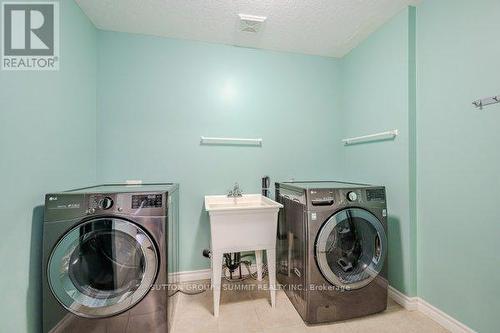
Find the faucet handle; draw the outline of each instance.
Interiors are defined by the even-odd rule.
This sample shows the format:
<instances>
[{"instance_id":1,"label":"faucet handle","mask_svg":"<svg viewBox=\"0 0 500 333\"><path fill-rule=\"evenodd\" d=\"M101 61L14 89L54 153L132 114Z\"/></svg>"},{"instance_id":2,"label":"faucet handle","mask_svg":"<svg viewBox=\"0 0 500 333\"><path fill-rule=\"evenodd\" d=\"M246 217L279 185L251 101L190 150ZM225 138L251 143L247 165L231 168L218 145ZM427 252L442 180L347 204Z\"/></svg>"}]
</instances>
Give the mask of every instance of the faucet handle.
<instances>
[{"instance_id":1,"label":"faucet handle","mask_svg":"<svg viewBox=\"0 0 500 333\"><path fill-rule=\"evenodd\" d=\"M238 197L242 196L242 192L243 193L237 182L235 182L233 189L228 191L228 197Z\"/></svg>"}]
</instances>

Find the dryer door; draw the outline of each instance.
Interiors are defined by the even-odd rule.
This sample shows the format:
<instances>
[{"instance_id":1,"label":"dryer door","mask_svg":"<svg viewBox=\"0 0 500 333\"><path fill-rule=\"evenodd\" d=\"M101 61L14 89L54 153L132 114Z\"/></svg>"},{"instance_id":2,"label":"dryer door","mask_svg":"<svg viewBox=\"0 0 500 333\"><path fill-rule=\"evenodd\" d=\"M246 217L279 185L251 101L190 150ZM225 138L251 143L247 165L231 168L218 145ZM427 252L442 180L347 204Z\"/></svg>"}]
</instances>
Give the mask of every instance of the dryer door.
<instances>
[{"instance_id":1,"label":"dryer door","mask_svg":"<svg viewBox=\"0 0 500 333\"><path fill-rule=\"evenodd\" d=\"M382 270L387 251L387 238L382 223L372 214L364 209L356 208L349 208L338 212L328 219L320 230L316 243L315 254L320 271L327 280L337 287L350 290L362 288L371 282Z\"/></svg>"},{"instance_id":2,"label":"dryer door","mask_svg":"<svg viewBox=\"0 0 500 333\"><path fill-rule=\"evenodd\" d=\"M83 223L72 229L62 237L53 250L48 263L47 275L52 292L59 302L68 310L79 316L90 318L96 318L110 316L127 310L139 302L150 290L155 280L159 263L157 250L152 240L147 233L134 223L121 218L97 218Z\"/></svg>"}]
</instances>

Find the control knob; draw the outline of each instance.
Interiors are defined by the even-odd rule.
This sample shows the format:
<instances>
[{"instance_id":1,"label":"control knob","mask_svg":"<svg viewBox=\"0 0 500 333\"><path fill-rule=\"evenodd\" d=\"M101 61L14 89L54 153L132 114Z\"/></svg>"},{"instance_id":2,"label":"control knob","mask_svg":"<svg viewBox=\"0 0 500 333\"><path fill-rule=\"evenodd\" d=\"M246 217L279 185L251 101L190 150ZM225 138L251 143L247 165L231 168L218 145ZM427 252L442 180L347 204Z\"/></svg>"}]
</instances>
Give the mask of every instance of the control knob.
<instances>
[{"instance_id":1,"label":"control knob","mask_svg":"<svg viewBox=\"0 0 500 333\"><path fill-rule=\"evenodd\" d=\"M356 192L352 191L350 192L348 192L347 197L348 200L352 202L357 200L358 198L358 196Z\"/></svg>"},{"instance_id":2,"label":"control knob","mask_svg":"<svg viewBox=\"0 0 500 333\"><path fill-rule=\"evenodd\" d=\"M99 204L100 208L106 210L110 209L113 205L113 200L109 197L104 197L104 198L100 200Z\"/></svg>"}]
</instances>

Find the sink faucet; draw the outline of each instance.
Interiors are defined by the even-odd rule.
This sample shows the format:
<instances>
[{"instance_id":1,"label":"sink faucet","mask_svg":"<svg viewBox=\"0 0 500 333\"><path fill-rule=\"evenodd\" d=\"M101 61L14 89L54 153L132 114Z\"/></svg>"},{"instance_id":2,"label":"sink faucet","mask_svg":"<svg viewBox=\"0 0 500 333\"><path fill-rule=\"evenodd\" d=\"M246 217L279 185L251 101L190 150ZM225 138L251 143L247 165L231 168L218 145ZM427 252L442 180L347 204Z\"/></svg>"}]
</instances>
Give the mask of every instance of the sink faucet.
<instances>
[{"instance_id":1,"label":"sink faucet","mask_svg":"<svg viewBox=\"0 0 500 333\"><path fill-rule=\"evenodd\" d=\"M235 183L233 189L228 192L227 197L231 197L235 198L238 197L242 197L242 193L243 193L241 189L240 188L238 183Z\"/></svg>"}]
</instances>

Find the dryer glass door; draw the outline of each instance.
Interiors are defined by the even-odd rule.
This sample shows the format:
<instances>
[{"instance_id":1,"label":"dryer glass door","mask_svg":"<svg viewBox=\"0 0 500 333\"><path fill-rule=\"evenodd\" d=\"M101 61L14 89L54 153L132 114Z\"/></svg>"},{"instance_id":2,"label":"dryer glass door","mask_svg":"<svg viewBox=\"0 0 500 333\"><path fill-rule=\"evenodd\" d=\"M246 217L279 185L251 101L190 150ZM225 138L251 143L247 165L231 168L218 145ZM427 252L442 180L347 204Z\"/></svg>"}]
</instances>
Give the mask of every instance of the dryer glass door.
<instances>
[{"instance_id":1,"label":"dryer glass door","mask_svg":"<svg viewBox=\"0 0 500 333\"><path fill-rule=\"evenodd\" d=\"M317 238L315 251L317 263L322 274L328 281L339 288L350 289L359 289L370 283L382 270L387 250L387 240L385 231L382 224L377 217L364 209L356 208L349 208L335 213L322 227Z\"/></svg>"},{"instance_id":2,"label":"dryer glass door","mask_svg":"<svg viewBox=\"0 0 500 333\"><path fill-rule=\"evenodd\" d=\"M139 302L150 290L155 280L158 267L158 255L155 245L147 233L134 223L120 218L100 218L85 222L70 230L57 244L51 254L47 269L49 284L54 295L65 308L77 315L90 318L107 317L125 311Z\"/></svg>"}]
</instances>

